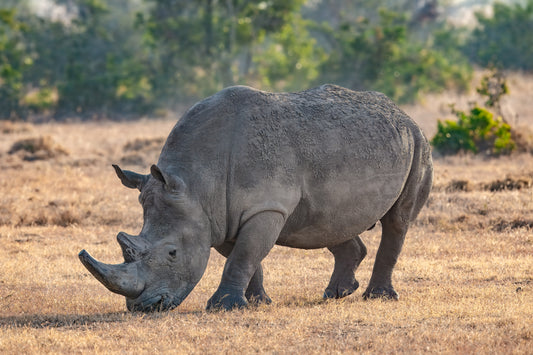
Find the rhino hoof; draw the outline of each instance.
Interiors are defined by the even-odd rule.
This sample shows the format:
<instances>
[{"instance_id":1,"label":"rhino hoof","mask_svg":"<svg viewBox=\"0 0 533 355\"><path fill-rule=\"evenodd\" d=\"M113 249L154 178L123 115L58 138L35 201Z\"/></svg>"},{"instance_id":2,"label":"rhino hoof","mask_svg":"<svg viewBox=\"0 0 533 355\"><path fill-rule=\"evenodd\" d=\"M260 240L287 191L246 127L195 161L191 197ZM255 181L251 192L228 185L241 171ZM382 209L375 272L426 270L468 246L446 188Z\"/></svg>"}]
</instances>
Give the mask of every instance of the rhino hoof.
<instances>
[{"instance_id":1,"label":"rhino hoof","mask_svg":"<svg viewBox=\"0 0 533 355\"><path fill-rule=\"evenodd\" d=\"M212 311L225 310L227 311L235 309L239 309L244 308L248 306L248 301L238 292L234 290L226 289L219 289L215 293L208 301L206 309L208 311Z\"/></svg>"},{"instance_id":2,"label":"rhino hoof","mask_svg":"<svg viewBox=\"0 0 533 355\"><path fill-rule=\"evenodd\" d=\"M246 292L245 296L249 303L254 305L265 304L270 305L272 302L271 298L266 294L267 293L263 291L258 293L254 293Z\"/></svg>"},{"instance_id":3,"label":"rhino hoof","mask_svg":"<svg viewBox=\"0 0 533 355\"><path fill-rule=\"evenodd\" d=\"M323 297L325 299L336 299L343 298L352 294L359 286L358 280L354 280L352 284L349 286L340 286L340 285L334 288L330 287L326 288L324 292Z\"/></svg>"},{"instance_id":4,"label":"rhino hoof","mask_svg":"<svg viewBox=\"0 0 533 355\"><path fill-rule=\"evenodd\" d=\"M397 292L392 288L393 287L389 288L378 287L378 288L367 289L363 294L363 299L367 300L370 299L374 299L393 300L397 301L399 300L399 296Z\"/></svg>"}]
</instances>

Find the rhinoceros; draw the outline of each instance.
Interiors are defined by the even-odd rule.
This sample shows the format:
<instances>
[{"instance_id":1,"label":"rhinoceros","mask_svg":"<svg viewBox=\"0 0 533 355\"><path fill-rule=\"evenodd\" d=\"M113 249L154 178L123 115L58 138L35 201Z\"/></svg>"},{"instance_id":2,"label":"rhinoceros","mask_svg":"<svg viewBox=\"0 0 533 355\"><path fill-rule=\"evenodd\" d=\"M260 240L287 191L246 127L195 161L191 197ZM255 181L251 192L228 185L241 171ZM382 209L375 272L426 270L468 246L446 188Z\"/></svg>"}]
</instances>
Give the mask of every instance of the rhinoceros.
<instances>
[{"instance_id":1,"label":"rhinoceros","mask_svg":"<svg viewBox=\"0 0 533 355\"><path fill-rule=\"evenodd\" d=\"M112 265L96 261L83 249L79 254L80 261L107 289L126 297L127 310L148 312L173 309L185 299L203 276L212 247L227 258L220 284L206 306L208 310L241 308L251 303L272 303L263 286L262 260L275 245L306 249L328 248L334 256L334 268L323 298L342 298L352 293L360 286L353 273L368 252L359 235L381 221L382 235L371 278L363 298L399 298L391 283L391 276L409 227L427 200L431 188L433 172L430 146L422 131L413 120L384 95L376 92L357 92L334 85L323 86L298 93L270 93L243 86L229 87L199 102L189 109L170 132L156 165L152 165L147 176L113 166L123 185L139 190L144 220L140 234L136 237L120 231L117 236L125 262Z\"/></svg>"}]
</instances>

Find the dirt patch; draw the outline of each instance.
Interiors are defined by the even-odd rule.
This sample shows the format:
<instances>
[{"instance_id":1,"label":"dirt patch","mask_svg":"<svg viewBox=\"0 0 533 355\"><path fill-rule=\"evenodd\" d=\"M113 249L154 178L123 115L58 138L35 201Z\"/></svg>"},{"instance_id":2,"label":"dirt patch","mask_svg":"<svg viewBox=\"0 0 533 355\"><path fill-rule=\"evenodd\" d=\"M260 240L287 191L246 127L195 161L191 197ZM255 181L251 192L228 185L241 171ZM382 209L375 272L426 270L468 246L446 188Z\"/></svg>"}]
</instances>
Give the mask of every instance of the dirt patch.
<instances>
[{"instance_id":1,"label":"dirt patch","mask_svg":"<svg viewBox=\"0 0 533 355\"><path fill-rule=\"evenodd\" d=\"M90 213L86 211L81 211L70 204L59 201L50 201L47 205L41 206L37 206L33 209L28 209L19 212L6 209L0 209L0 226L4 225L23 226L53 226L51 225L66 227L72 225L82 224L84 220L90 216Z\"/></svg>"},{"instance_id":2,"label":"dirt patch","mask_svg":"<svg viewBox=\"0 0 533 355\"><path fill-rule=\"evenodd\" d=\"M519 190L532 187L532 182L531 178L525 177L508 177L502 180L496 180L492 182L483 185L483 189L493 192L509 190Z\"/></svg>"},{"instance_id":3,"label":"dirt patch","mask_svg":"<svg viewBox=\"0 0 533 355\"><path fill-rule=\"evenodd\" d=\"M124 152L143 152L156 150L160 151L165 141L165 138L161 137L155 138L138 138L125 144L123 148Z\"/></svg>"},{"instance_id":4,"label":"dirt patch","mask_svg":"<svg viewBox=\"0 0 533 355\"><path fill-rule=\"evenodd\" d=\"M490 182L474 184L468 180L458 179L454 179L446 184L434 187L434 191L441 191L443 190L448 193L460 192L483 191L495 192L528 189L533 187L533 179L529 176L516 176L518 177L508 176L507 178L494 180Z\"/></svg>"},{"instance_id":5,"label":"dirt patch","mask_svg":"<svg viewBox=\"0 0 533 355\"><path fill-rule=\"evenodd\" d=\"M129 154L125 155L120 159L120 163L126 165L137 165L141 166L146 164L145 160L142 155L134 153L133 154Z\"/></svg>"},{"instance_id":6,"label":"dirt patch","mask_svg":"<svg viewBox=\"0 0 533 355\"><path fill-rule=\"evenodd\" d=\"M155 138L137 138L125 144L123 147L124 154L120 160L120 163L124 165L130 165L145 166L149 164L147 163L157 161L157 158L165 142L165 138L161 137Z\"/></svg>"},{"instance_id":7,"label":"dirt patch","mask_svg":"<svg viewBox=\"0 0 533 355\"><path fill-rule=\"evenodd\" d=\"M511 130L512 139L515 143L515 147L516 152L521 153L533 153L533 129L526 125L521 125Z\"/></svg>"},{"instance_id":8,"label":"dirt patch","mask_svg":"<svg viewBox=\"0 0 533 355\"><path fill-rule=\"evenodd\" d=\"M33 131L33 127L31 124L27 123L8 121L4 120L0 120L0 133L5 134L25 133Z\"/></svg>"},{"instance_id":9,"label":"dirt patch","mask_svg":"<svg viewBox=\"0 0 533 355\"><path fill-rule=\"evenodd\" d=\"M41 136L40 137L28 138L17 141L13 144L8 152L9 155L18 154L23 160L28 161L45 160L55 158L61 156L69 155L69 152L63 147L55 142L51 136Z\"/></svg>"},{"instance_id":10,"label":"dirt patch","mask_svg":"<svg viewBox=\"0 0 533 355\"><path fill-rule=\"evenodd\" d=\"M446 193L447 192L455 192L460 191L465 192L472 191L473 187L471 183L467 180L452 180L445 188Z\"/></svg>"},{"instance_id":11,"label":"dirt patch","mask_svg":"<svg viewBox=\"0 0 533 355\"><path fill-rule=\"evenodd\" d=\"M529 220L518 218L510 221L502 220L497 221L493 224L492 229L499 232L503 232L503 231L516 229L525 228L529 230L533 229L533 220Z\"/></svg>"}]
</instances>

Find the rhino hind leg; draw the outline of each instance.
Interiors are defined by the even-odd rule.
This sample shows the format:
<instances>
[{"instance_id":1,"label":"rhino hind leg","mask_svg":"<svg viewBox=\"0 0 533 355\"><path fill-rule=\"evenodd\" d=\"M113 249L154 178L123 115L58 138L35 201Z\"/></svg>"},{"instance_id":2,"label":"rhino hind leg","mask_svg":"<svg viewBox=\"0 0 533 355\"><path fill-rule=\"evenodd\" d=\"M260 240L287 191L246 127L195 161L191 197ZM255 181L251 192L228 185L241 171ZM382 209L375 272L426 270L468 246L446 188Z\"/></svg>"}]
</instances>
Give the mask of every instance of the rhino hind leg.
<instances>
[{"instance_id":1,"label":"rhino hind leg","mask_svg":"<svg viewBox=\"0 0 533 355\"><path fill-rule=\"evenodd\" d=\"M334 298L342 298L351 294L359 287L359 283L355 278L354 273L357 268L366 255L367 251L365 246L359 236L356 236L355 238L335 246L327 248L333 253L335 260L334 271L333 271L329 284L325 290L323 296L325 299Z\"/></svg>"},{"instance_id":2,"label":"rhino hind leg","mask_svg":"<svg viewBox=\"0 0 533 355\"><path fill-rule=\"evenodd\" d=\"M408 226L407 222L403 222L401 218L389 212L382 220L382 236L376 257L372 275L368 286L363 295L363 299L372 299L377 298L394 300L398 300L399 296L392 286L392 273L403 245Z\"/></svg>"},{"instance_id":3,"label":"rhino hind leg","mask_svg":"<svg viewBox=\"0 0 533 355\"><path fill-rule=\"evenodd\" d=\"M417 216L428 198L432 183L433 173L431 160L429 150L417 156L405 186L400 196L394 205L384 216L381 220L382 228L382 235L369 285L363 295L364 299L380 298L383 299L398 300L399 296L392 286L392 272L402 248L409 225Z\"/></svg>"},{"instance_id":4,"label":"rhino hind leg","mask_svg":"<svg viewBox=\"0 0 533 355\"><path fill-rule=\"evenodd\" d=\"M254 305L263 304L271 304L272 301L265 291L263 285L263 272L262 267L263 266L259 265L250 282L245 293L245 296L249 303Z\"/></svg>"}]
</instances>

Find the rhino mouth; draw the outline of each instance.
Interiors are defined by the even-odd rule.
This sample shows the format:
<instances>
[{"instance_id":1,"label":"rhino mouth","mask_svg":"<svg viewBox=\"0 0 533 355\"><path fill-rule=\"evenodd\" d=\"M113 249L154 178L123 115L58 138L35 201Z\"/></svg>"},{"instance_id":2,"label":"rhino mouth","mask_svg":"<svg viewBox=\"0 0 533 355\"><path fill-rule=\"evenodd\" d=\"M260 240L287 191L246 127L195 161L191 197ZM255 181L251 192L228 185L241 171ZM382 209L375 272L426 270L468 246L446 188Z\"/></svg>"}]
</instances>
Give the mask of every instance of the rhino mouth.
<instances>
[{"instance_id":1,"label":"rhino mouth","mask_svg":"<svg viewBox=\"0 0 533 355\"><path fill-rule=\"evenodd\" d=\"M193 286L189 286L182 292L177 295L172 295L168 293L161 293L156 295L144 297L141 296L136 299L127 299L127 307L129 311L136 312L142 312L147 313L169 311L178 307L192 290L194 288L194 284Z\"/></svg>"},{"instance_id":2,"label":"rhino mouth","mask_svg":"<svg viewBox=\"0 0 533 355\"><path fill-rule=\"evenodd\" d=\"M137 300L133 302L127 302L127 307L129 311L136 312L150 312L163 311L163 295L158 295L142 300Z\"/></svg>"},{"instance_id":3,"label":"rhino mouth","mask_svg":"<svg viewBox=\"0 0 533 355\"><path fill-rule=\"evenodd\" d=\"M127 305L128 310L134 312L142 312L146 313L167 311L175 308L182 302L175 302L173 298L171 298L167 295L158 295L139 300L132 301L128 300Z\"/></svg>"}]
</instances>

